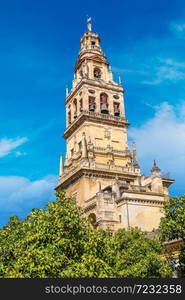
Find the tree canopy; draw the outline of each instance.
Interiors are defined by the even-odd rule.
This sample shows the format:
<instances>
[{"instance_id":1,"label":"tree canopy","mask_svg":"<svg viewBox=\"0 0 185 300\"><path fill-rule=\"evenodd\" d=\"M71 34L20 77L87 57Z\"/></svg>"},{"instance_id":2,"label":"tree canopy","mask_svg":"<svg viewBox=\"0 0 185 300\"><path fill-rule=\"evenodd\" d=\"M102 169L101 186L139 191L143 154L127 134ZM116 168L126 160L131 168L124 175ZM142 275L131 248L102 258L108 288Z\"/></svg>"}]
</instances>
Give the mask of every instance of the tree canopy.
<instances>
[{"instance_id":1,"label":"tree canopy","mask_svg":"<svg viewBox=\"0 0 185 300\"><path fill-rule=\"evenodd\" d=\"M164 208L164 216L161 220L159 229L160 231L162 241L179 239L179 242L181 239L184 245L185 240L185 195L183 196L170 198L170 200L165 203ZM179 262L179 266L178 268L180 272L182 277L184 277L185 275L185 246L182 246L180 253Z\"/></svg>"},{"instance_id":2,"label":"tree canopy","mask_svg":"<svg viewBox=\"0 0 185 300\"><path fill-rule=\"evenodd\" d=\"M158 238L149 239L146 233L141 232L138 228L128 230L120 229L114 235L109 231L95 230L83 216L81 208L77 207L74 199L66 197L64 192L57 192L56 201L48 203L44 209L33 209L31 213L23 220L19 220L16 216L10 218L10 220L4 227L0 229L0 277L9 278L51 278L74 277L94 277L98 278L123 277L154 277L158 278L171 276L171 270L168 265L161 257L162 250L160 242Z\"/></svg>"}]
</instances>

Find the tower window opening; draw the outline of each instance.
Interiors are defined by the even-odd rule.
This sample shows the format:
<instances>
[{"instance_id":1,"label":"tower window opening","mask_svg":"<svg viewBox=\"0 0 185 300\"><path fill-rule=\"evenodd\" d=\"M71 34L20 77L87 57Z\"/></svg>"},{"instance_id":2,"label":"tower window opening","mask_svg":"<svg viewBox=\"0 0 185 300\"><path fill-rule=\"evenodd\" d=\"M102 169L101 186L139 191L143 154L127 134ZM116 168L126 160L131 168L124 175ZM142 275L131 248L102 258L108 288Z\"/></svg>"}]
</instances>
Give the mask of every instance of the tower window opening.
<instances>
[{"instance_id":1,"label":"tower window opening","mask_svg":"<svg viewBox=\"0 0 185 300\"><path fill-rule=\"evenodd\" d=\"M84 111L83 110L83 99L81 98L79 102L80 104L80 112Z\"/></svg>"},{"instance_id":2,"label":"tower window opening","mask_svg":"<svg viewBox=\"0 0 185 300\"><path fill-rule=\"evenodd\" d=\"M82 149L82 143L81 141L78 143L79 149L80 152Z\"/></svg>"},{"instance_id":3,"label":"tower window opening","mask_svg":"<svg viewBox=\"0 0 185 300\"><path fill-rule=\"evenodd\" d=\"M95 41L92 41L91 43L93 49L96 44Z\"/></svg>"},{"instance_id":4,"label":"tower window opening","mask_svg":"<svg viewBox=\"0 0 185 300\"><path fill-rule=\"evenodd\" d=\"M106 114L108 114L108 98L107 94L103 93L101 94L100 95L100 105L101 113Z\"/></svg>"},{"instance_id":5,"label":"tower window opening","mask_svg":"<svg viewBox=\"0 0 185 300\"><path fill-rule=\"evenodd\" d=\"M120 104L116 102L114 102L114 116L120 116Z\"/></svg>"},{"instance_id":6,"label":"tower window opening","mask_svg":"<svg viewBox=\"0 0 185 300\"><path fill-rule=\"evenodd\" d=\"M68 125L72 124L71 123L71 111L68 111Z\"/></svg>"},{"instance_id":7,"label":"tower window opening","mask_svg":"<svg viewBox=\"0 0 185 300\"><path fill-rule=\"evenodd\" d=\"M100 79L101 77L101 72L99 68L94 68L94 78L96 79Z\"/></svg>"},{"instance_id":8,"label":"tower window opening","mask_svg":"<svg viewBox=\"0 0 185 300\"><path fill-rule=\"evenodd\" d=\"M89 96L89 111L95 111L96 106L95 101L95 97Z\"/></svg>"},{"instance_id":9,"label":"tower window opening","mask_svg":"<svg viewBox=\"0 0 185 300\"><path fill-rule=\"evenodd\" d=\"M75 98L73 103L74 107L74 119L78 118L77 117L77 99Z\"/></svg>"},{"instance_id":10,"label":"tower window opening","mask_svg":"<svg viewBox=\"0 0 185 300\"><path fill-rule=\"evenodd\" d=\"M71 149L71 159L73 157L74 153L74 149Z\"/></svg>"}]
</instances>

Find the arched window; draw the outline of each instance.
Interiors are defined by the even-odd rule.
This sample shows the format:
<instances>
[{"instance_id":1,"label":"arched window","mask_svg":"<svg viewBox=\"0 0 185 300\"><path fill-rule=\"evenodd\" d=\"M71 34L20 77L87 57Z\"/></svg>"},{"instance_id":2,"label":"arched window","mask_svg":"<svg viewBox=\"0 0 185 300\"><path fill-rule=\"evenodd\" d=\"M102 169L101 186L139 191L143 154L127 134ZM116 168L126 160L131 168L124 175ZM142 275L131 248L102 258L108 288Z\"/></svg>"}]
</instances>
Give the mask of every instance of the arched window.
<instances>
[{"instance_id":1,"label":"arched window","mask_svg":"<svg viewBox=\"0 0 185 300\"><path fill-rule=\"evenodd\" d=\"M114 104L114 115L116 116L120 116L120 103L116 102L114 102L113 106Z\"/></svg>"},{"instance_id":2,"label":"arched window","mask_svg":"<svg viewBox=\"0 0 185 300\"><path fill-rule=\"evenodd\" d=\"M95 41L91 41L91 45L93 49L96 44L96 42Z\"/></svg>"},{"instance_id":3,"label":"arched window","mask_svg":"<svg viewBox=\"0 0 185 300\"><path fill-rule=\"evenodd\" d=\"M101 77L101 70L98 68L94 68L94 78L96 79L100 79Z\"/></svg>"},{"instance_id":4,"label":"arched window","mask_svg":"<svg viewBox=\"0 0 185 300\"><path fill-rule=\"evenodd\" d=\"M69 109L68 114L68 125L72 124L71 123L71 111Z\"/></svg>"},{"instance_id":5,"label":"arched window","mask_svg":"<svg viewBox=\"0 0 185 300\"><path fill-rule=\"evenodd\" d=\"M112 193L112 187L111 186L107 186L107 187L103 189L103 192L108 194Z\"/></svg>"},{"instance_id":6,"label":"arched window","mask_svg":"<svg viewBox=\"0 0 185 300\"><path fill-rule=\"evenodd\" d=\"M100 107L101 113L108 114L108 95L104 93L101 93L100 96Z\"/></svg>"},{"instance_id":7,"label":"arched window","mask_svg":"<svg viewBox=\"0 0 185 300\"><path fill-rule=\"evenodd\" d=\"M74 108L74 119L78 118L77 117L77 99L75 98L73 102Z\"/></svg>"}]
</instances>

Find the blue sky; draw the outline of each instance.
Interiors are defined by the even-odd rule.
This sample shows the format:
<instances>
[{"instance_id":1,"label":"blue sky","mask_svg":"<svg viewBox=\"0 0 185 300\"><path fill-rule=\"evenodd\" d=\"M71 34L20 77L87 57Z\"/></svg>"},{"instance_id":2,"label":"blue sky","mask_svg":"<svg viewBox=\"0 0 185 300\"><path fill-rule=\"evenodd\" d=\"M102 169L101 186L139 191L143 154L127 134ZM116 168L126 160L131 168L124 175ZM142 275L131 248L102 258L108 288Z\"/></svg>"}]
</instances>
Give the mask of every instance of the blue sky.
<instances>
[{"instance_id":1,"label":"blue sky","mask_svg":"<svg viewBox=\"0 0 185 300\"><path fill-rule=\"evenodd\" d=\"M60 138L65 128L65 109L64 104L66 84L70 87L78 51L80 38L86 29L86 15L92 16L93 22L93 29L100 34L103 48L113 69L116 81L120 72L125 90L125 97L126 115L131 124L128 132L130 141L135 140L138 147L138 153L143 173L149 175L152 164L152 159L156 159L163 173L170 173L170 177L177 181L171 189L171 195L180 195L185 193L184 183L185 155L185 1L133 1L88 1L30 0L0 1L0 37L1 41L0 54L0 206L0 225L4 224L10 215L18 214L21 218L34 207L42 207L48 201L53 199L53 191L58 175L60 152L65 153L65 141Z\"/></svg>"}]
</instances>

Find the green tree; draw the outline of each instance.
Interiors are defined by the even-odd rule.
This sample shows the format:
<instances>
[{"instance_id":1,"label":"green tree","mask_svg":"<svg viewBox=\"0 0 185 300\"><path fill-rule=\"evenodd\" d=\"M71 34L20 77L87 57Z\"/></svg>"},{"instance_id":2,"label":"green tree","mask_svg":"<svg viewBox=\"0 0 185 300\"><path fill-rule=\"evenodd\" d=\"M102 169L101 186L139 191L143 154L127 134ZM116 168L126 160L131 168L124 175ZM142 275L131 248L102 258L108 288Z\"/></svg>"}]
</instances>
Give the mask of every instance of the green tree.
<instances>
[{"instance_id":1,"label":"green tree","mask_svg":"<svg viewBox=\"0 0 185 300\"><path fill-rule=\"evenodd\" d=\"M148 239L146 234L137 229L123 230L118 230L113 236L110 231L97 230L93 228L83 216L83 212L76 204L74 199L66 197L64 192L57 192L56 202L49 202L44 209L34 209L24 220L20 220L16 217L12 217L8 223L0 230L0 277L10 278L14 277L21 278L27 278L38 277L42 278L77 277L146 277L166 277L170 276L170 269L166 263L161 258L162 251L159 239Z\"/></svg>"},{"instance_id":2,"label":"green tree","mask_svg":"<svg viewBox=\"0 0 185 300\"><path fill-rule=\"evenodd\" d=\"M160 225L161 240L164 241L177 239L182 240L182 241L184 245L185 239L185 194L184 196L178 197L170 198L170 200L165 203L164 208L164 216L161 220ZM180 255L179 260L179 268L178 268L181 274L181 276L185 277L185 246L182 246Z\"/></svg>"}]
</instances>

